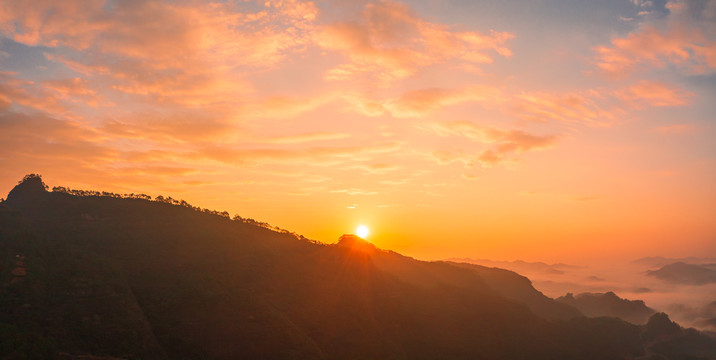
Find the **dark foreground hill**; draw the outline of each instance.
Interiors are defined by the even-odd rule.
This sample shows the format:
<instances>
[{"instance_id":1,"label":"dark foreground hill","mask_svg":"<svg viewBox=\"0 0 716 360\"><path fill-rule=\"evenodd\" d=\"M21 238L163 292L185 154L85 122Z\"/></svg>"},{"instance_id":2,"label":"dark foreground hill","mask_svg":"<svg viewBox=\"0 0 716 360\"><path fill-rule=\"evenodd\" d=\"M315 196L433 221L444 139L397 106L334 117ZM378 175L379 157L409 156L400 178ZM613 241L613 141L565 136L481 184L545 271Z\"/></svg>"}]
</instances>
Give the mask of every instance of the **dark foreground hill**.
<instances>
[{"instance_id":1,"label":"dark foreground hill","mask_svg":"<svg viewBox=\"0 0 716 360\"><path fill-rule=\"evenodd\" d=\"M0 205L0 358L17 359L87 358L87 354L108 359L603 359L638 358L650 359L715 358L716 344L709 338L693 330L685 330L658 313L644 326L636 326L614 318L585 318L573 308L552 301L534 290L526 279L514 273L442 262L423 262L378 248L354 236L345 236L335 245L318 244L286 232L278 232L256 223L137 196L128 199L93 193L81 197L62 191L48 192L40 178L32 175L10 192L6 201Z\"/></svg>"}]
</instances>

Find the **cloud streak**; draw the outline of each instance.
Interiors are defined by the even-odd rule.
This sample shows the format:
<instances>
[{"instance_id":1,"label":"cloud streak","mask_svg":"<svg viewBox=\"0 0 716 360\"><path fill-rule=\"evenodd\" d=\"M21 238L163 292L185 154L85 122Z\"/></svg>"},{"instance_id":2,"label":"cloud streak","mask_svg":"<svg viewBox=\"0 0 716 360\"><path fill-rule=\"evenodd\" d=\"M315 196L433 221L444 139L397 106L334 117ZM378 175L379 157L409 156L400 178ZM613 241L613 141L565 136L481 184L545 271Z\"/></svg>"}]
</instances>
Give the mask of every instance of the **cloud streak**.
<instances>
[{"instance_id":1,"label":"cloud streak","mask_svg":"<svg viewBox=\"0 0 716 360\"><path fill-rule=\"evenodd\" d=\"M611 76L625 76L638 69L651 67L662 68L671 65L689 74L709 74L716 71L716 4L712 1L670 1L667 6L670 13L665 19L659 18L646 20L637 30L623 37L614 38L608 46L595 47L595 63L598 69Z\"/></svg>"},{"instance_id":2,"label":"cloud streak","mask_svg":"<svg viewBox=\"0 0 716 360\"><path fill-rule=\"evenodd\" d=\"M668 107L689 105L694 94L660 82L648 81L644 80L627 88L615 92L615 97L628 105L638 108L651 107Z\"/></svg>"},{"instance_id":3,"label":"cloud streak","mask_svg":"<svg viewBox=\"0 0 716 360\"><path fill-rule=\"evenodd\" d=\"M112 2L71 0L60 3L49 1L26 3L7 1L3 4L4 15L0 20L2 34L26 45L71 49L75 51L61 51L48 55L48 59L57 61L87 76L109 78L112 89L129 94L151 96L159 100L190 106L230 102L238 95L252 92L252 86L234 69L238 67L257 68L270 67L282 60L287 52L309 43L312 24L319 12L312 2L290 1L261 2L258 11L249 10L250 6L239 3L193 3L150 1L137 2L127 1Z\"/></svg>"},{"instance_id":4,"label":"cloud streak","mask_svg":"<svg viewBox=\"0 0 716 360\"><path fill-rule=\"evenodd\" d=\"M507 160L515 155L545 149L554 146L559 138L559 135L539 135L531 134L521 130L509 130L492 127L484 127L468 121L454 121L431 124L428 128L441 136L462 136L491 146L476 156L467 155L463 152L439 151L432 153L433 158L440 163L447 163L458 161L469 167L479 164L483 166L491 166Z\"/></svg>"},{"instance_id":5,"label":"cloud streak","mask_svg":"<svg viewBox=\"0 0 716 360\"><path fill-rule=\"evenodd\" d=\"M488 34L471 31L456 31L445 25L424 20L417 15L405 4L389 1L384 1L366 4L360 20L333 23L322 27L317 36L317 44L325 49L338 52L344 55L349 61L328 71L325 76L327 80L346 80L362 75L367 75L386 84L415 74L421 68L453 60L469 64L483 64L493 62L494 53L507 58L513 54L506 44L514 36L510 33L493 31Z\"/></svg>"},{"instance_id":6,"label":"cloud streak","mask_svg":"<svg viewBox=\"0 0 716 360\"><path fill-rule=\"evenodd\" d=\"M397 97L384 99L373 99L369 97L358 95L348 95L343 98L351 105L353 110L367 116L377 116L388 114L397 118L418 118L427 116L446 107L463 103L480 103L494 106L502 102L500 89L486 85L471 85L457 88L427 88L408 91L403 93Z\"/></svg>"}]
</instances>

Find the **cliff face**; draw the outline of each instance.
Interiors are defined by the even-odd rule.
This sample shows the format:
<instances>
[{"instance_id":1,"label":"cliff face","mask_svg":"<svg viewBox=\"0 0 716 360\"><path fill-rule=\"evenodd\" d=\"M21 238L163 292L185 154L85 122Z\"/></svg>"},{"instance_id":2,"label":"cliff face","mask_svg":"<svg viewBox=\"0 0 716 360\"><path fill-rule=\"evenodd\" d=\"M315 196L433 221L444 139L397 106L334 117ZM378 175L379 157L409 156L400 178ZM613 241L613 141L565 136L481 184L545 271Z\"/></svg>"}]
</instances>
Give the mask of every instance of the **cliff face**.
<instances>
[{"instance_id":1,"label":"cliff face","mask_svg":"<svg viewBox=\"0 0 716 360\"><path fill-rule=\"evenodd\" d=\"M642 328L613 319L588 319L580 317L567 321L550 321L529 302L540 298L524 277L500 270L465 267L449 263L420 261L381 249L348 235L335 245L320 244L253 224L185 207L143 199L72 195L42 190L35 179L14 189L0 208L0 336L0 349L33 349L44 352L42 358L88 355L123 358L164 359L234 359L238 358L289 359L437 359L540 359L595 359L632 357L647 354ZM17 283L11 280L20 255L26 268L25 280ZM707 340L701 347L711 346Z\"/></svg>"}]
</instances>

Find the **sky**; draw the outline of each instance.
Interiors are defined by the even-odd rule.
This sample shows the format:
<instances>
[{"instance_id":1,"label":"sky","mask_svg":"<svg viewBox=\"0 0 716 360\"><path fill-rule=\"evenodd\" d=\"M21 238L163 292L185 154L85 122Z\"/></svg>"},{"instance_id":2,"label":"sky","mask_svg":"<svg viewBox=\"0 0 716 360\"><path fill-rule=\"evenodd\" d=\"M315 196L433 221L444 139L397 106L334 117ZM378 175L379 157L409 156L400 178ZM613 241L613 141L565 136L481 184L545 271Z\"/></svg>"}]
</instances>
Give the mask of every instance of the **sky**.
<instances>
[{"instance_id":1,"label":"sky","mask_svg":"<svg viewBox=\"0 0 716 360\"><path fill-rule=\"evenodd\" d=\"M229 1L42 0L28 1L0 0L0 188L4 195L27 173L40 173L49 186L169 196L195 205L257 219L329 244L362 224L370 229L369 240L378 246L422 259L457 257L559 261L578 259L716 255L716 1L571 0L501 1L442 0L398 1L303 0Z\"/></svg>"}]
</instances>

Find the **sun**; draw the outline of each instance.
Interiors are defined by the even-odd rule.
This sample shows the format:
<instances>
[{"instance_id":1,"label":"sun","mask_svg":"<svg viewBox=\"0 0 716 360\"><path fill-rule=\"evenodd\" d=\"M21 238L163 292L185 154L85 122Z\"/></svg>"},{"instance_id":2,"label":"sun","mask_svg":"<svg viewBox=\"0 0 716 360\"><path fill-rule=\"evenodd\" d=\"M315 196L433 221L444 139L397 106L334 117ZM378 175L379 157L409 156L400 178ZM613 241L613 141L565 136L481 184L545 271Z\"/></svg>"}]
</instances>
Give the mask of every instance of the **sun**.
<instances>
[{"instance_id":1,"label":"sun","mask_svg":"<svg viewBox=\"0 0 716 360\"><path fill-rule=\"evenodd\" d=\"M365 225L360 225L356 230L356 235L362 238L366 238L368 235L370 231L369 230Z\"/></svg>"}]
</instances>

